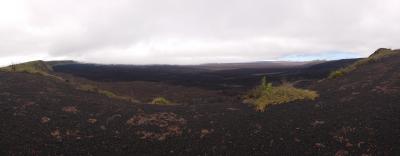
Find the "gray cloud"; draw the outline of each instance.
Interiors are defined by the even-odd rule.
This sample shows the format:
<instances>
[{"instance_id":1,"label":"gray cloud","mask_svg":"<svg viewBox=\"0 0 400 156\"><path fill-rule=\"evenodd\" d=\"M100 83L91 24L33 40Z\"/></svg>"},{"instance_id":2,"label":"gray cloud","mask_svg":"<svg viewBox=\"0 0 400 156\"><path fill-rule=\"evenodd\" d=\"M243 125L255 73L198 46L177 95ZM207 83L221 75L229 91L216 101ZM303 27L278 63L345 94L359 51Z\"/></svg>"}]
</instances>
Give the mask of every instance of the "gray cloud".
<instances>
[{"instance_id":1,"label":"gray cloud","mask_svg":"<svg viewBox=\"0 0 400 156\"><path fill-rule=\"evenodd\" d=\"M31 59L73 59L91 62L108 63L128 63L135 64L158 63L189 64L193 63L216 62L271 60L297 55L317 55L328 52L346 52L361 56L365 56L380 47L395 48L400 41L400 1L394 0L338 0L334 1L322 0L182 0L156 0L152 1L146 0L62 0L58 1L46 0L37 1L21 0L5 0L0 2L0 64Z\"/></svg>"}]
</instances>

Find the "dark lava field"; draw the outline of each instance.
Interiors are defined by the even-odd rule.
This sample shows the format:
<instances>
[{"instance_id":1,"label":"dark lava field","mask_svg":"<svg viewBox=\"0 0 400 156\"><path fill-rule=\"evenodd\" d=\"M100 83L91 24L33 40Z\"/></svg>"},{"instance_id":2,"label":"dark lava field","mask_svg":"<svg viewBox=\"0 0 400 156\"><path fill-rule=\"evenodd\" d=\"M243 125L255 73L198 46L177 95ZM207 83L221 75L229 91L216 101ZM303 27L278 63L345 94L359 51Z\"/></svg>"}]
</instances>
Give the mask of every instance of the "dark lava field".
<instances>
[{"instance_id":1,"label":"dark lava field","mask_svg":"<svg viewBox=\"0 0 400 156\"><path fill-rule=\"evenodd\" d=\"M241 156L260 155L319 155L334 156L356 155L363 156L386 155L391 156L400 155L400 55L393 55L363 65L341 77L333 79L327 78L332 71L349 66L361 59L355 59L301 63L275 62L261 62L249 64L214 64L185 66L155 65L149 66L88 64L73 62L48 62L52 67L52 77L24 72L0 72L0 155L62 155L66 156L91 155L197 155L205 156L212 155L237 155ZM264 112L256 111L251 105L243 103L242 95L258 85L264 76L275 86L287 81L297 87L316 91L320 96L314 100L300 100L268 107ZM172 101L174 105L159 105L149 104L154 97L164 97ZM89 84L96 87L95 92L76 88L76 84ZM107 90L118 95L107 96Z\"/></svg>"}]
</instances>

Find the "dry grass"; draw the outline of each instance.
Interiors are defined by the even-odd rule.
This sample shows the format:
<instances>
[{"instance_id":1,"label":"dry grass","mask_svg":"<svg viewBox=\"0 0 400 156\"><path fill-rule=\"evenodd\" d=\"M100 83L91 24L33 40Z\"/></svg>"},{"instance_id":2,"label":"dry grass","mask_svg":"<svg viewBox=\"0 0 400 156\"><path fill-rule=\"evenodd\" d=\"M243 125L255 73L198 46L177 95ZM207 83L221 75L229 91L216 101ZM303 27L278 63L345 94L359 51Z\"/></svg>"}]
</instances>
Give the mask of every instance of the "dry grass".
<instances>
[{"instance_id":1,"label":"dry grass","mask_svg":"<svg viewBox=\"0 0 400 156\"><path fill-rule=\"evenodd\" d=\"M126 96L121 96L114 93L110 91L101 89L96 86L88 84L75 84L77 85L77 89L80 90L85 91L92 92L103 95L109 98L121 100L132 102L136 103L138 101L134 99L134 98Z\"/></svg>"},{"instance_id":2,"label":"dry grass","mask_svg":"<svg viewBox=\"0 0 400 156\"><path fill-rule=\"evenodd\" d=\"M254 105L255 109L259 111L265 111L269 106L274 105L286 103L293 101L300 100L313 100L320 96L318 94L317 92L303 89L296 88L289 84L285 84L278 86L274 87L270 85L269 84L267 88L263 87L264 82L263 84L251 91L245 97L245 101L250 104Z\"/></svg>"},{"instance_id":3,"label":"dry grass","mask_svg":"<svg viewBox=\"0 0 400 156\"><path fill-rule=\"evenodd\" d=\"M150 102L151 104L160 105L171 105L172 103L168 100L163 97L158 97L156 98L155 98Z\"/></svg>"}]
</instances>

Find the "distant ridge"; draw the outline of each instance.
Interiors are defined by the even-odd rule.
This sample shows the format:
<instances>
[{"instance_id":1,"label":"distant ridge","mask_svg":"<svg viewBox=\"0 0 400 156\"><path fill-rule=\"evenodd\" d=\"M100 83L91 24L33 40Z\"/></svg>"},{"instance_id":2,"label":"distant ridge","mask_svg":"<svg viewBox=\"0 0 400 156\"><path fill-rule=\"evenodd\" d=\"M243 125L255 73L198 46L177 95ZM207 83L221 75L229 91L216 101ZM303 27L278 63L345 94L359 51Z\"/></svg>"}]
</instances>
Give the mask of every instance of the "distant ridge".
<instances>
[{"instance_id":1,"label":"distant ridge","mask_svg":"<svg viewBox=\"0 0 400 156\"><path fill-rule=\"evenodd\" d=\"M255 62L232 63L213 63L203 64L195 66L195 67L212 70L220 70L239 69L245 69L250 68L254 69L261 68L278 68L297 67L306 67L311 66L317 64L327 62L325 61L306 61L302 62L294 61L257 61Z\"/></svg>"},{"instance_id":2,"label":"distant ridge","mask_svg":"<svg viewBox=\"0 0 400 156\"><path fill-rule=\"evenodd\" d=\"M24 63L16 64L11 65L6 67L0 68L0 70L10 72L26 72L36 74L47 74L53 71L52 67L45 62L41 60L35 60L37 61L32 61Z\"/></svg>"},{"instance_id":3,"label":"distant ridge","mask_svg":"<svg viewBox=\"0 0 400 156\"><path fill-rule=\"evenodd\" d=\"M390 57L397 56L400 54L400 50L394 50L383 48L381 48L377 50L372 54L369 57L361 59L348 66L332 72L331 74L330 72L329 78L335 78L342 77L347 74L359 68L368 64L375 63L380 61L383 59Z\"/></svg>"},{"instance_id":4,"label":"distant ridge","mask_svg":"<svg viewBox=\"0 0 400 156\"><path fill-rule=\"evenodd\" d=\"M52 66L46 62L41 60L35 60L37 61L33 61L17 64L13 64L9 66L1 68L0 67L0 71L7 72L22 72L34 74L38 74L44 76L49 77L63 81L65 81L63 78L55 75Z\"/></svg>"},{"instance_id":5,"label":"distant ridge","mask_svg":"<svg viewBox=\"0 0 400 156\"><path fill-rule=\"evenodd\" d=\"M56 61L45 61L45 63L53 67L53 66L58 65L73 64L79 63L79 62L72 60L60 60Z\"/></svg>"}]
</instances>

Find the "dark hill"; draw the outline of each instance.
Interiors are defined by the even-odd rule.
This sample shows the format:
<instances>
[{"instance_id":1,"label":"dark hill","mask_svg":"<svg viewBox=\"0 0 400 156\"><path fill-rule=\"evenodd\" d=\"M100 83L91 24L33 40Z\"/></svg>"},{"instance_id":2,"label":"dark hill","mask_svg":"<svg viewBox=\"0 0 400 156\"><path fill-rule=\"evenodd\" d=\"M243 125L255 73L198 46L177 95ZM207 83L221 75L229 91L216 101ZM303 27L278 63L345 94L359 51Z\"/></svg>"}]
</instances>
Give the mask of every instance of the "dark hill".
<instances>
[{"instance_id":1,"label":"dark hill","mask_svg":"<svg viewBox=\"0 0 400 156\"><path fill-rule=\"evenodd\" d=\"M316 80L326 77L332 70L336 70L356 61L358 59L347 59L349 60L327 61L301 62L272 62L217 64L211 64L187 66L163 65L111 65L74 63L68 64L60 64L53 66L55 72L65 73L97 81L115 82L128 81L142 81L163 82L176 85L193 86L205 88L219 89L230 88L230 86L240 87L246 89L250 88L258 84L259 80L264 76L268 76L270 81L278 82L284 79L292 81L301 80Z\"/></svg>"},{"instance_id":2,"label":"dark hill","mask_svg":"<svg viewBox=\"0 0 400 156\"><path fill-rule=\"evenodd\" d=\"M376 151L376 155L393 155L398 155L400 151L400 135L400 66L400 50L391 50L385 49L384 53L381 48L368 58L363 59L353 63L358 67L341 77L333 79L326 79L312 87L320 92L321 98L316 106L321 107L321 113L318 118L324 118L327 123L333 126L342 126L343 130L351 128L350 134L335 134L331 134L334 139L343 143L343 147L348 143L354 144L354 142L367 142L361 140L368 140L370 150ZM340 136L350 140L346 141L341 140ZM378 52L380 56L377 57Z\"/></svg>"},{"instance_id":3,"label":"dark hill","mask_svg":"<svg viewBox=\"0 0 400 156\"><path fill-rule=\"evenodd\" d=\"M270 68L268 69L275 68L299 68L306 67L311 65L320 63L325 61L310 61L300 62L280 61L257 61L259 62L231 63L213 63L197 65L196 65L192 67L196 68L211 70L224 70L245 69L261 69Z\"/></svg>"},{"instance_id":4,"label":"dark hill","mask_svg":"<svg viewBox=\"0 0 400 156\"><path fill-rule=\"evenodd\" d=\"M34 61L18 64L12 65L2 68L0 68L0 71L17 72L24 72L36 74L40 74L45 75L53 71L52 67L45 62L40 60L36 60L38 61Z\"/></svg>"}]
</instances>

